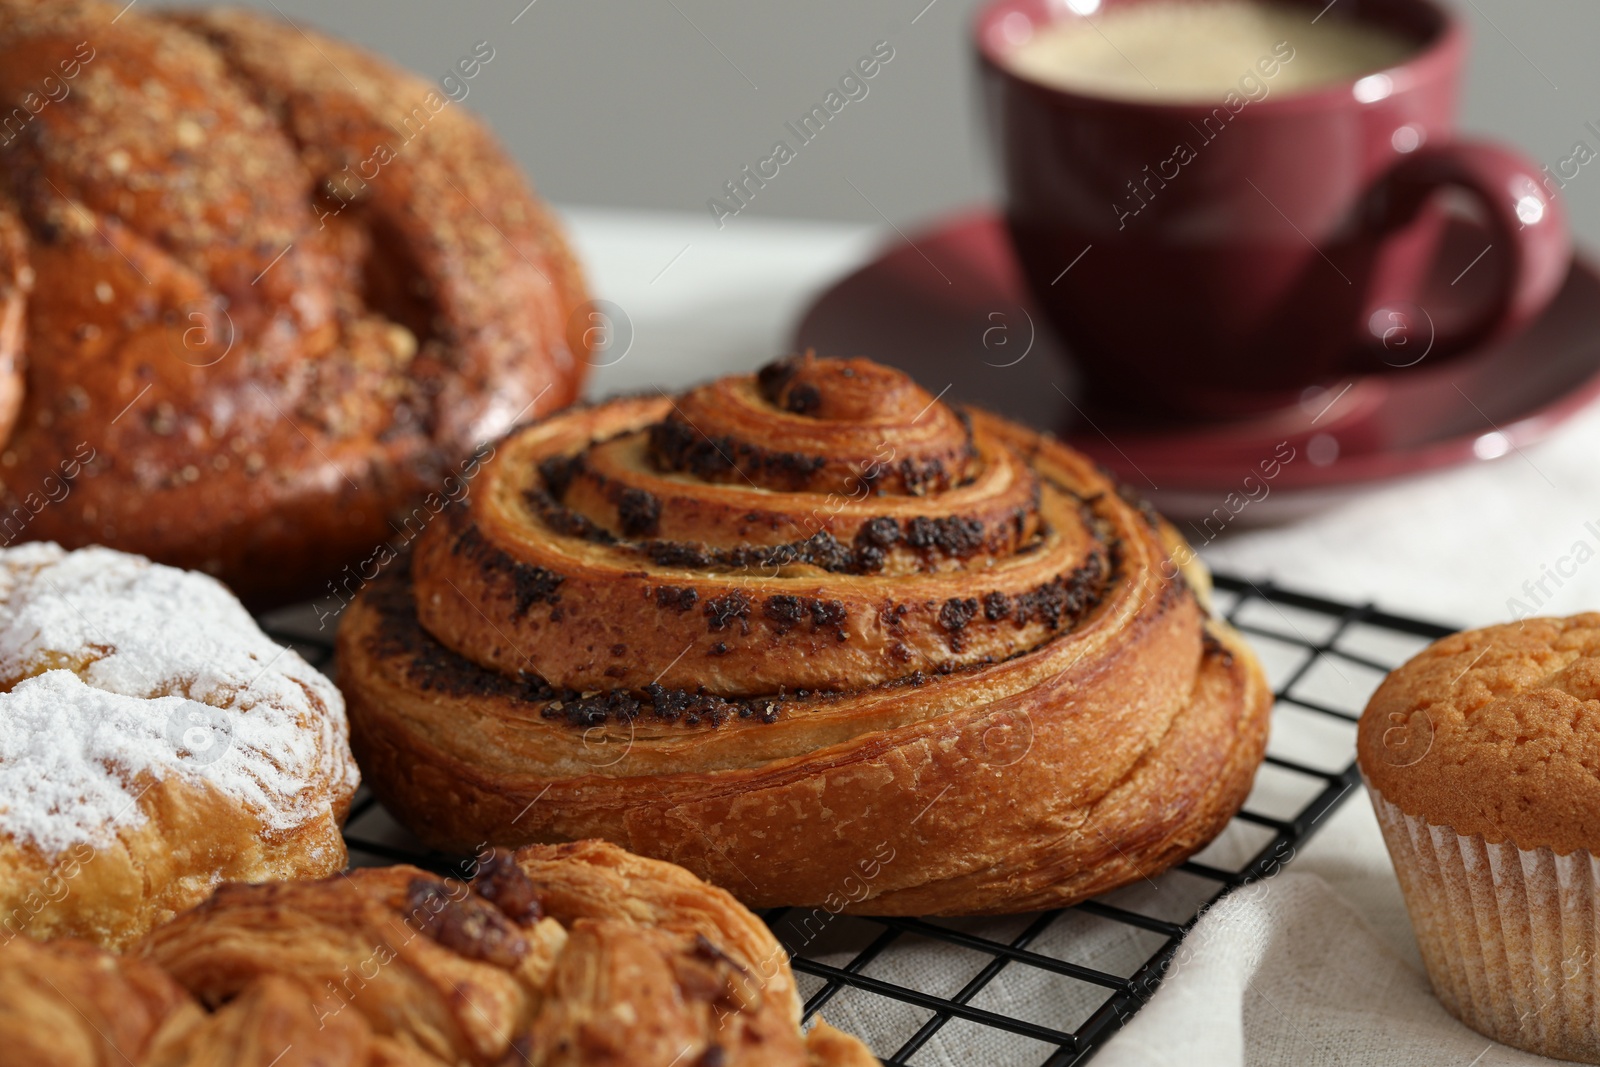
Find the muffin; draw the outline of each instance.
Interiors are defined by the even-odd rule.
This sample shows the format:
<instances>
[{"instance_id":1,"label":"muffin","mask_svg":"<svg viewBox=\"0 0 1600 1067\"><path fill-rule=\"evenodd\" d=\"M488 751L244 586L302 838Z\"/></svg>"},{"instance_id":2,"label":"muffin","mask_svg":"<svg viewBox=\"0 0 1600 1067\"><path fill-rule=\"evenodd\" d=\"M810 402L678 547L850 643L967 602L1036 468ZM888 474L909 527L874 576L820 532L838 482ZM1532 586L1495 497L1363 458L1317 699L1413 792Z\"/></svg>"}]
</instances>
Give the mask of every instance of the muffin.
<instances>
[{"instance_id":1,"label":"muffin","mask_svg":"<svg viewBox=\"0 0 1600 1067\"><path fill-rule=\"evenodd\" d=\"M1359 727L1359 762L1388 846L1434 990L1445 1007L1469 1026L1501 1042L1540 1054L1600 1064L1600 872L1593 855L1600 846L1600 613L1562 619L1542 618L1456 634L1439 641L1389 675L1371 699Z\"/></svg>"}]
</instances>

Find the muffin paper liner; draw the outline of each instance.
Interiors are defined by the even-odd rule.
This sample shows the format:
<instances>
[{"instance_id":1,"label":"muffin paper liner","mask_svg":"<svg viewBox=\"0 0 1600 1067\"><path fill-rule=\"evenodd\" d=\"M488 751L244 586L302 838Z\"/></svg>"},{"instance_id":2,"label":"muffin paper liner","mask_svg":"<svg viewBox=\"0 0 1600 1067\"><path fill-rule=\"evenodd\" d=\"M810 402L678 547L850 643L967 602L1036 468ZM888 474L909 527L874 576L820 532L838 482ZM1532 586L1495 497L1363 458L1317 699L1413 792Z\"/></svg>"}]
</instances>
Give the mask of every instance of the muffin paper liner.
<instances>
[{"instance_id":1,"label":"muffin paper liner","mask_svg":"<svg viewBox=\"0 0 1600 1067\"><path fill-rule=\"evenodd\" d=\"M1500 1042L1544 1055L1600 1064L1600 862L1587 850L1559 856L1547 848L1521 850L1510 843L1494 844L1406 814L1369 785L1369 792L1395 866L1422 955L1437 997L1452 1014L1474 1029Z\"/></svg>"}]
</instances>

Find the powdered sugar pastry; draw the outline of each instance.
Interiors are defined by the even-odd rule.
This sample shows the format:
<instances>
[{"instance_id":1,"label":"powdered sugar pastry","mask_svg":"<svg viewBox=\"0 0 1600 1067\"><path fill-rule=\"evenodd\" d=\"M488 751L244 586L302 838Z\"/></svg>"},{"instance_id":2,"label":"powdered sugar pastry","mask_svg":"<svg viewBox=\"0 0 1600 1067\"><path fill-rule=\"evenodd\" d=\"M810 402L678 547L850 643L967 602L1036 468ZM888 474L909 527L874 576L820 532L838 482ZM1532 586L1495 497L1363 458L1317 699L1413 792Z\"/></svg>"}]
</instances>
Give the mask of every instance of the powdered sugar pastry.
<instances>
[{"instance_id":1,"label":"powdered sugar pastry","mask_svg":"<svg viewBox=\"0 0 1600 1067\"><path fill-rule=\"evenodd\" d=\"M118 825L140 825L142 783L177 776L205 783L256 810L268 831L292 830L325 809L327 786L341 783L353 790L359 776L349 751L343 699L330 682L295 653L272 642L228 590L211 577L151 563L140 557L97 547L68 552L53 544L28 544L0 551L0 832L56 853L76 843L105 841Z\"/></svg>"}]
</instances>

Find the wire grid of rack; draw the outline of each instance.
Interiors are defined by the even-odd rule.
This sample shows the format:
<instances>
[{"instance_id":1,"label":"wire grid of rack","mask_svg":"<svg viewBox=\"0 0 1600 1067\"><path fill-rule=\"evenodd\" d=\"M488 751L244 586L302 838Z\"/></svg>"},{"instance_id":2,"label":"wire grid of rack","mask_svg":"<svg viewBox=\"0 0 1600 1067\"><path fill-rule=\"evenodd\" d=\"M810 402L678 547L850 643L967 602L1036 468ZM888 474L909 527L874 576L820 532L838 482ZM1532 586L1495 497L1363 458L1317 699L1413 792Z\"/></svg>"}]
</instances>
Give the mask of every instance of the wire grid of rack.
<instances>
[{"instance_id":1,"label":"wire grid of rack","mask_svg":"<svg viewBox=\"0 0 1600 1067\"><path fill-rule=\"evenodd\" d=\"M1282 870L1360 782L1354 759L1355 722L1381 676L1450 627L1227 576L1216 576L1217 609L1247 635L1266 667L1276 695L1269 751L1250 798L1225 832L1203 852L1172 870L1073 907L1027 915L965 919L866 918L786 907L762 915L791 954L808 1022L826 1007L831 1022L863 1036L886 1065L948 1065L977 1057L980 1063L1057 1066L1082 1064L1152 996L1199 914L1232 890ZM354 865L408 862L444 873L459 869L459 860L420 847L364 790L357 797L345 830ZM291 644L319 668L332 669L331 632L306 625L307 613L290 610L263 621L270 634Z\"/></svg>"}]
</instances>

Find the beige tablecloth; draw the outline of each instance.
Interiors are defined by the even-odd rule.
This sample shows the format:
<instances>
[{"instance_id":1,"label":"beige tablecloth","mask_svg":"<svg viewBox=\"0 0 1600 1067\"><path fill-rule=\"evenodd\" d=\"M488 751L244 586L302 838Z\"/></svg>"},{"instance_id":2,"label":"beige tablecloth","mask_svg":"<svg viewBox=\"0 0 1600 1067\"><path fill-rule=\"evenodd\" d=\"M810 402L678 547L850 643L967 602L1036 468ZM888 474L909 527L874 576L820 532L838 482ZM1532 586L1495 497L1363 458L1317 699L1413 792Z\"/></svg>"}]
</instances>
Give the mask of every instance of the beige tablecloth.
<instances>
[{"instance_id":1,"label":"beige tablecloth","mask_svg":"<svg viewBox=\"0 0 1600 1067\"><path fill-rule=\"evenodd\" d=\"M1302 1067L1470 1067L1553 1063L1490 1041L1454 1020L1432 996L1367 797L1354 796L1301 858L1278 877L1239 890L1205 915L1193 931L1167 981L1148 1006L1096 1057L1097 1067L1178 1067L1293 1064Z\"/></svg>"}]
</instances>

